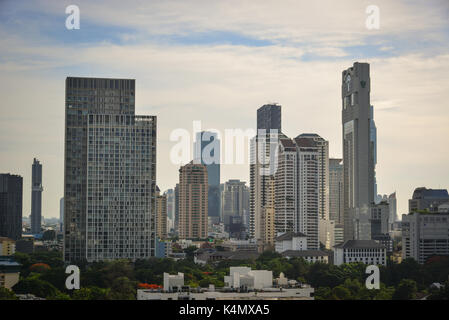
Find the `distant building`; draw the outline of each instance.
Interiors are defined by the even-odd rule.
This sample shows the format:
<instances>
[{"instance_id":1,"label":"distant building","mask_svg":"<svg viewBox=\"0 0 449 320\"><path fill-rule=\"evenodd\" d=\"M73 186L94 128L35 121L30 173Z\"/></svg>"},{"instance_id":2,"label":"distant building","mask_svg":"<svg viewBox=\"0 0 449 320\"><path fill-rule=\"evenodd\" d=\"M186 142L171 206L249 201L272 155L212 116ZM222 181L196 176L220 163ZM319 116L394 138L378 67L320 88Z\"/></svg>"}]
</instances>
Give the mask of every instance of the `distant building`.
<instances>
[{"instance_id":1,"label":"distant building","mask_svg":"<svg viewBox=\"0 0 449 320\"><path fill-rule=\"evenodd\" d=\"M159 187L156 186L156 229L157 237L160 239L166 239L167 237L167 197L166 195L162 195L161 196Z\"/></svg>"},{"instance_id":2,"label":"distant building","mask_svg":"<svg viewBox=\"0 0 449 320\"><path fill-rule=\"evenodd\" d=\"M342 116L344 183L344 226L345 240L371 240L369 219L371 215L370 208L374 200L375 176L375 140L373 140L373 128L372 109L370 101L370 64L355 62L353 66L343 71L341 88L342 100Z\"/></svg>"},{"instance_id":3,"label":"distant building","mask_svg":"<svg viewBox=\"0 0 449 320\"><path fill-rule=\"evenodd\" d=\"M344 242L344 225L342 224L335 224L334 229L334 241L335 245L336 245L340 244Z\"/></svg>"},{"instance_id":4,"label":"distant building","mask_svg":"<svg viewBox=\"0 0 449 320\"><path fill-rule=\"evenodd\" d=\"M287 232L275 238L275 252L281 253L288 250L299 251L303 250L307 250L308 247L307 242L307 236L304 234L299 232L297 233L291 232Z\"/></svg>"},{"instance_id":5,"label":"distant building","mask_svg":"<svg viewBox=\"0 0 449 320\"><path fill-rule=\"evenodd\" d=\"M342 159L334 159L330 158L329 161L329 216L330 220L334 220L336 224L343 225L344 223L344 200L343 193L344 195L343 182L343 166Z\"/></svg>"},{"instance_id":6,"label":"distant building","mask_svg":"<svg viewBox=\"0 0 449 320\"><path fill-rule=\"evenodd\" d=\"M43 189L42 184L42 166L38 160L34 158L32 166L32 177L31 208L31 233L36 234L41 233L42 215L42 193Z\"/></svg>"},{"instance_id":7,"label":"distant building","mask_svg":"<svg viewBox=\"0 0 449 320\"><path fill-rule=\"evenodd\" d=\"M449 213L429 213L411 212L410 214L402 216L402 259L413 258L419 263L425 263L428 258L435 255L449 255Z\"/></svg>"},{"instance_id":8,"label":"distant building","mask_svg":"<svg viewBox=\"0 0 449 320\"><path fill-rule=\"evenodd\" d=\"M334 220L322 219L320 217L319 222L319 240L321 244L323 244L326 249L331 250L334 245L336 244L335 241L335 222Z\"/></svg>"},{"instance_id":9,"label":"distant building","mask_svg":"<svg viewBox=\"0 0 449 320\"><path fill-rule=\"evenodd\" d=\"M225 182L221 195L222 199L221 201L222 209L221 208L222 216L222 220L226 227L226 230L229 226L231 217L241 217L243 222L245 216L249 209L249 190L244 181L236 180L237 179L232 179Z\"/></svg>"},{"instance_id":10,"label":"distant building","mask_svg":"<svg viewBox=\"0 0 449 320\"><path fill-rule=\"evenodd\" d=\"M192 162L179 168L179 239L204 239L208 237L208 174L206 166L202 164L195 164Z\"/></svg>"},{"instance_id":11,"label":"distant building","mask_svg":"<svg viewBox=\"0 0 449 320\"><path fill-rule=\"evenodd\" d=\"M16 250L15 241L11 239L4 237L0 237L0 256L13 256Z\"/></svg>"},{"instance_id":12,"label":"distant building","mask_svg":"<svg viewBox=\"0 0 449 320\"><path fill-rule=\"evenodd\" d=\"M449 202L449 195L447 189L428 189L424 187L420 187L415 189L412 197L409 201L409 212L417 211L422 210L428 210L431 212L438 212L438 206L444 203Z\"/></svg>"},{"instance_id":13,"label":"distant building","mask_svg":"<svg viewBox=\"0 0 449 320\"><path fill-rule=\"evenodd\" d=\"M386 249L384 246L373 240L349 240L341 244L334 246L334 265L340 265L344 263L353 263L360 262L369 265L386 265Z\"/></svg>"},{"instance_id":14,"label":"distant building","mask_svg":"<svg viewBox=\"0 0 449 320\"><path fill-rule=\"evenodd\" d=\"M20 175L0 174L0 236L10 238L14 240L20 239L22 234L22 210L23 188L23 179Z\"/></svg>"},{"instance_id":15,"label":"distant building","mask_svg":"<svg viewBox=\"0 0 449 320\"><path fill-rule=\"evenodd\" d=\"M266 201L265 206L261 208L260 220L261 238L263 244L270 246L274 246L274 240L276 232L275 195L276 197L275 186L275 179L272 177L265 182L267 183L266 190Z\"/></svg>"},{"instance_id":16,"label":"distant building","mask_svg":"<svg viewBox=\"0 0 449 320\"><path fill-rule=\"evenodd\" d=\"M220 188L220 163L221 159L220 148L220 141L216 132L202 131L204 132L198 132L196 136L196 140L194 144L194 164L202 164L206 166L208 175L208 216L216 223L220 222L221 201Z\"/></svg>"},{"instance_id":17,"label":"distant building","mask_svg":"<svg viewBox=\"0 0 449 320\"><path fill-rule=\"evenodd\" d=\"M327 264L330 263L330 253L319 250L288 250L281 253L283 257L286 257L287 259L296 258L302 258L308 262L310 263L314 263L318 262Z\"/></svg>"}]
</instances>

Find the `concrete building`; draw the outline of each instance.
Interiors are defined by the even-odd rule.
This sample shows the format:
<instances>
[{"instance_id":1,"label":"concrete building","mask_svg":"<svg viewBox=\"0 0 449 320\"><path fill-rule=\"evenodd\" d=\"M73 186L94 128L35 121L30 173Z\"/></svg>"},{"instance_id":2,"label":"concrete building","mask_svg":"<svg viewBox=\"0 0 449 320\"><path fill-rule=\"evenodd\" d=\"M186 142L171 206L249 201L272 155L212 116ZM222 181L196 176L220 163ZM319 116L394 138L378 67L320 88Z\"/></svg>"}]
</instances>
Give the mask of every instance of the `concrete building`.
<instances>
[{"instance_id":1,"label":"concrete building","mask_svg":"<svg viewBox=\"0 0 449 320\"><path fill-rule=\"evenodd\" d=\"M262 270L252 270L248 267L230 267L229 276L224 276L225 287L240 289L244 288L248 290L261 290L265 288L271 288L273 285L273 280L272 271Z\"/></svg>"},{"instance_id":2,"label":"concrete building","mask_svg":"<svg viewBox=\"0 0 449 320\"><path fill-rule=\"evenodd\" d=\"M334 239L335 245L337 245L344 242L344 225L342 224L335 224L334 229Z\"/></svg>"},{"instance_id":3,"label":"concrete building","mask_svg":"<svg viewBox=\"0 0 449 320\"><path fill-rule=\"evenodd\" d=\"M340 265L344 263L350 263L361 262L368 265L386 265L386 249L384 246L373 240L348 240L341 244L334 246L334 265Z\"/></svg>"},{"instance_id":4,"label":"concrete building","mask_svg":"<svg viewBox=\"0 0 449 320\"><path fill-rule=\"evenodd\" d=\"M208 176L208 217L210 217L214 223L220 222L221 199L220 188L220 161L221 163L220 142L217 133L213 132L204 131L196 133L196 140L194 144L194 163L206 165Z\"/></svg>"},{"instance_id":5,"label":"concrete building","mask_svg":"<svg viewBox=\"0 0 449 320\"><path fill-rule=\"evenodd\" d=\"M176 275L171 275L168 273L163 272L163 290L166 292L171 292L176 291L184 286L184 275L183 273L179 273Z\"/></svg>"},{"instance_id":6,"label":"concrete building","mask_svg":"<svg viewBox=\"0 0 449 320\"><path fill-rule=\"evenodd\" d=\"M21 265L9 257L0 257L0 287L6 288L11 290L12 287L19 282L20 271Z\"/></svg>"},{"instance_id":7,"label":"concrete building","mask_svg":"<svg viewBox=\"0 0 449 320\"><path fill-rule=\"evenodd\" d=\"M275 251L279 253L290 250L296 251L307 250L308 247L307 242L307 237L305 234L298 232L299 233L288 232L275 237Z\"/></svg>"},{"instance_id":8,"label":"concrete building","mask_svg":"<svg viewBox=\"0 0 449 320\"><path fill-rule=\"evenodd\" d=\"M422 210L428 210L431 212L438 212L438 206L444 203L449 202L449 195L447 189L428 189L424 187L420 187L415 189L412 197L409 201L409 212L417 211Z\"/></svg>"},{"instance_id":9,"label":"concrete building","mask_svg":"<svg viewBox=\"0 0 449 320\"><path fill-rule=\"evenodd\" d=\"M370 207L374 200L374 155L375 145L371 137L372 113L370 99L370 67L368 63L355 62L353 66L342 72L342 116L344 183L344 224L345 240L371 240L369 219L371 214Z\"/></svg>"},{"instance_id":10,"label":"concrete building","mask_svg":"<svg viewBox=\"0 0 449 320\"><path fill-rule=\"evenodd\" d=\"M343 176L343 166L342 159L338 159L331 158L329 161L329 218L337 224L342 225L344 224L344 199Z\"/></svg>"},{"instance_id":11,"label":"concrete building","mask_svg":"<svg viewBox=\"0 0 449 320\"><path fill-rule=\"evenodd\" d=\"M278 146L278 139L283 136L281 133L281 106L276 104L271 104L260 107L257 111L257 127L258 131L256 137L252 138L250 142L250 203L249 226L249 236L254 239L261 240L263 235L262 228L262 211L266 204L267 200L267 194L269 186L269 181L275 173L277 169L277 161L276 157Z\"/></svg>"},{"instance_id":12,"label":"concrete building","mask_svg":"<svg viewBox=\"0 0 449 320\"><path fill-rule=\"evenodd\" d=\"M166 239L167 237L167 197L165 194L163 195L160 194L160 190L158 186L156 186L156 233L158 238L161 239Z\"/></svg>"},{"instance_id":13,"label":"concrete building","mask_svg":"<svg viewBox=\"0 0 449 320\"><path fill-rule=\"evenodd\" d=\"M320 250L288 250L281 253L283 257L286 257L287 259L296 258L301 258L305 260L310 263L324 263L329 264L330 262L330 253L325 252Z\"/></svg>"},{"instance_id":14,"label":"concrete building","mask_svg":"<svg viewBox=\"0 0 449 320\"><path fill-rule=\"evenodd\" d=\"M179 184L178 182L175 186L174 191L174 214L175 212L174 221L174 230L175 234L179 234Z\"/></svg>"},{"instance_id":15,"label":"concrete building","mask_svg":"<svg viewBox=\"0 0 449 320\"><path fill-rule=\"evenodd\" d=\"M390 211L389 204L383 201L378 204L373 204L371 208L371 216L370 220L371 228L371 236L373 237L379 235L385 235L389 233L390 227L389 219L390 217Z\"/></svg>"},{"instance_id":16,"label":"concrete building","mask_svg":"<svg viewBox=\"0 0 449 320\"><path fill-rule=\"evenodd\" d=\"M410 214L402 216L402 259L413 258L419 263L425 263L428 258L434 255L449 255L449 213L429 213L411 212Z\"/></svg>"},{"instance_id":17,"label":"concrete building","mask_svg":"<svg viewBox=\"0 0 449 320\"><path fill-rule=\"evenodd\" d=\"M66 262L85 260L90 261L125 258L130 259L143 259L155 255L156 225L155 217L156 165L156 116L135 116L135 79L113 79L66 77L65 156L64 205L64 258Z\"/></svg>"},{"instance_id":18,"label":"concrete building","mask_svg":"<svg viewBox=\"0 0 449 320\"><path fill-rule=\"evenodd\" d=\"M195 164L193 162L181 167L179 171L179 239L204 239L208 237L208 174L206 166L201 164Z\"/></svg>"},{"instance_id":19,"label":"concrete building","mask_svg":"<svg viewBox=\"0 0 449 320\"><path fill-rule=\"evenodd\" d=\"M167 198L167 232L170 233L174 231L175 223L175 194L174 189L169 189L164 192L164 196L165 194Z\"/></svg>"},{"instance_id":20,"label":"concrete building","mask_svg":"<svg viewBox=\"0 0 449 320\"><path fill-rule=\"evenodd\" d=\"M42 182L42 166L38 160L34 158L32 166L32 174L31 197L31 233L36 234L41 234L42 214L42 193L43 189Z\"/></svg>"},{"instance_id":21,"label":"concrete building","mask_svg":"<svg viewBox=\"0 0 449 320\"><path fill-rule=\"evenodd\" d=\"M229 227L231 217L241 217L243 220L249 209L249 189L244 181L237 180L235 179L231 179L224 183L223 190L221 194L222 200L221 199L222 211L222 220L226 227Z\"/></svg>"},{"instance_id":22,"label":"concrete building","mask_svg":"<svg viewBox=\"0 0 449 320\"><path fill-rule=\"evenodd\" d=\"M15 241L9 238L4 237L0 237L0 256L13 256L16 251Z\"/></svg>"},{"instance_id":23,"label":"concrete building","mask_svg":"<svg viewBox=\"0 0 449 320\"><path fill-rule=\"evenodd\" d=\"M13 240L20 240L22 233L22 210L23 188L23 179L20 175L0 174L0 237L5 237L10 238Z\"/></svg>"}]
</instances>

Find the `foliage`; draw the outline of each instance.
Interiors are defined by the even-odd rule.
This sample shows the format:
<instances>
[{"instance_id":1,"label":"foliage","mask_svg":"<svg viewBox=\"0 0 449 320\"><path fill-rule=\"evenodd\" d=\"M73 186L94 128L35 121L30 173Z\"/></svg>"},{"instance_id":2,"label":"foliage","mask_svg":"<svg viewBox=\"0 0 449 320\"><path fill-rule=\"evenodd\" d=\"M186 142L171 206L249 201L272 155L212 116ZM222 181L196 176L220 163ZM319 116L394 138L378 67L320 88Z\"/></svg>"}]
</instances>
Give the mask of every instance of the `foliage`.
<instances>
[{"instance_id":1,"label":"foliage","mask_svg":"<svg viewBox=\"0 0 449 320\"><path fill-rule=\"evenodd\" d=\"M16 300L18 299L13 291L10 290L4 287L0 287L0 300Z\"/></svg>"}]
</instances>

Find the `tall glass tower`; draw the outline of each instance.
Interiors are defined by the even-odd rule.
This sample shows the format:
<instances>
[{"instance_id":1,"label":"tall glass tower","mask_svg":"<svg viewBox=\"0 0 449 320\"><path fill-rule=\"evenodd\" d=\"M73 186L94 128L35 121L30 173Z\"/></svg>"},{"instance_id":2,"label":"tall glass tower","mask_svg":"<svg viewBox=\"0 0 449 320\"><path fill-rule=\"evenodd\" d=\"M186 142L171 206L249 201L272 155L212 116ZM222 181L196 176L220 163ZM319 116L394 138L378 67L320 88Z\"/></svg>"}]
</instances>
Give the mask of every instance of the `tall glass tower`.
<instances>
[{"instance_id":1,"label":"tall glass tower","mask_svg":"<svg viewBox=\"0 0 449 320\"><path fill-rule=\"evenodd\" d=\"M34 158L32 166L32 183L31 206L31 231L33 234L37 234L41 233L42 207L42 193L43 189L42 184L42 166L38 160Z\"/></svg>"}]
</instances>

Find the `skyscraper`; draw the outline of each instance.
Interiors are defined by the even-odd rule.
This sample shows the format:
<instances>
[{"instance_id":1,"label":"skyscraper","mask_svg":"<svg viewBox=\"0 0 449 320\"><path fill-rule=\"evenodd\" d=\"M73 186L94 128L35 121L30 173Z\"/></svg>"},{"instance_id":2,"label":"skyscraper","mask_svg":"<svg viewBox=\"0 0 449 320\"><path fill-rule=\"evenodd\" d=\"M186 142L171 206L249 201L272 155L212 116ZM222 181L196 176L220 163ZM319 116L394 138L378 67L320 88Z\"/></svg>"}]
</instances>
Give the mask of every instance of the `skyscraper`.
<instances>
[{"instance_id":1,"label":"skyscraper","mask_svg":"<svg viewBox=\"0 0 449 320\"><path fill-rule=\"evenodd\" d=\"M65 164L64 217L64 258L67 262L83 260L91 261L122 258L133 259L141 259L154 256L155 236L156 117L135 115L135 80L126 79L75 78L67 77L66 82Z\"/></svg>"},{"instance_id":2,"label":"skyscraper","mask_svg":"<svg viewBox=\"0 0 449 320\"><path fill-rule=\"evenodd\" d=\"M276 171L277 167L277 156L279 141L279 137L285 137L281 132L281 106L276 104L261 106L257 111L257 123L258 133L250 142L250 198L249 237L255 239L262 239L262 226L261 222L263 209L267 203L267 195L269 191L269 182Z\"/></svg>"},{"instance_id":3,"label":"skyscraper","mask_svg":"<svg viewBox=\"0 0 449 320\"><path fill-rule=\"evenodd\" d=\"M202 164L196 164L192 162L179 168L179 239L205 239L208 235L208 174L206 166Z\"/></svg>"},{"instance_id":4,"label":"skyscraper","mask_svg":"<svg viewBox=\"0 0 449 320\"><path fill-rule=\"evenodd\" d=\"M329 161L329 214L330 220L334 220L336 224L343 225L344 223L344 214L343 179L343 168L342 159L335 159L331 158Z\"/></svg>"},{"instance_id":5,"label":"skyscraper","mask_svg":"<svg viewBox=\"0 0 449 320\"><path fill-rule=\"evenodd\" d=\"M370 208L374 200L374 146L372 142L371 135L370 73L368 63L355 62L353 66L342 72L342 118L343 150L344 178L344 213L345 219L344 224L345 240L371 240L370 230Z\"/></svg>"},{"instance_id":6,"label":"skyscraper","mask_svg":"<svg viewBox=\"0 0 449 320\"><path fill-rule=\"evenodd\" d=\"M20 175L0 174L0 237L6 237L15 240L19 240L22 235L22 210L23 188L23 179Z\"/></svg>"},{"instance_id":7,"label":"skyscraper","mask_svg":"<svg viewBox=\"0 0 449 320\"><path fill-rule=\"evenodd\" d=\"M196 136L196 140L194 144L194 162L206 165L208 173L208 184L209 188L208 193L208 215L213 221L218 223L220 219L221 202L220 187L220 145L220 141L216 133L212 132L204 131L202 132L198 132Z\"/></svg>"},{"instance_id":8,"label":"skyscraper","mask_svg":"<svg viewBox=\"0 0 449 320\"><path fill-rule=\"evenodd\" d=\"M224 184L224 188L222 192L222 218L225 225L229 225L230 221L230 217L234 217L237 216L241 217L243 221L245 215L249 209L249 190L244 181L230 179Z\"/></svg>"},{"instance_id":9,"label":"skyscraper","mask_svg":"<svg viewBox=\"0 0 449 320\"><path fill-rule=\"evenodd\" d=\"M43 189L42 184L42 166L38 160L34 158L32 166L32 184L31 189L32 187L31 198L31 231L33 234L37 234L41 233L42 209L42 193Z\"/></svg>"}]
</instances>

